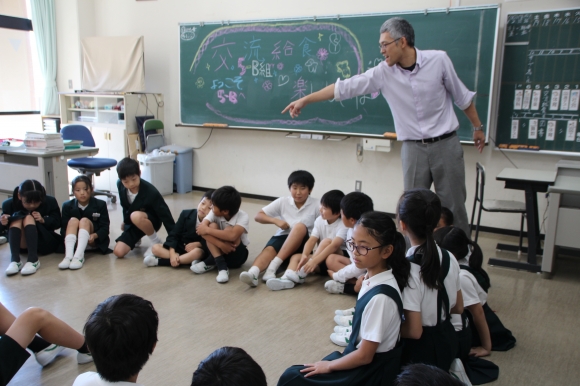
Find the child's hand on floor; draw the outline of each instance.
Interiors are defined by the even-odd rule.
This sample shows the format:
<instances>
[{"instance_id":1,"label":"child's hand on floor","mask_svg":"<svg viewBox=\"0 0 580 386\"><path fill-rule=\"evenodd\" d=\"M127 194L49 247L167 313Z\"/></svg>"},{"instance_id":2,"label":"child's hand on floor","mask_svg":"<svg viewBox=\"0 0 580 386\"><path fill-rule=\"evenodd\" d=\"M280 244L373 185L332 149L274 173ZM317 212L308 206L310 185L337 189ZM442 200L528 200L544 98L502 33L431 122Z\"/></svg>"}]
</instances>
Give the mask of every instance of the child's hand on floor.
<instances>
[{"instance_id":1,"label":"child's hand on floor","mask_svg":"<svg viewBox=\"0 0 580 386\"><path fill-rule=\"evenodd\" d=\"M471 348L469 355L471 356L480 357L490 356L491 352L480 346L479 347L475 347Z\"/></svg>"}]
</instances>

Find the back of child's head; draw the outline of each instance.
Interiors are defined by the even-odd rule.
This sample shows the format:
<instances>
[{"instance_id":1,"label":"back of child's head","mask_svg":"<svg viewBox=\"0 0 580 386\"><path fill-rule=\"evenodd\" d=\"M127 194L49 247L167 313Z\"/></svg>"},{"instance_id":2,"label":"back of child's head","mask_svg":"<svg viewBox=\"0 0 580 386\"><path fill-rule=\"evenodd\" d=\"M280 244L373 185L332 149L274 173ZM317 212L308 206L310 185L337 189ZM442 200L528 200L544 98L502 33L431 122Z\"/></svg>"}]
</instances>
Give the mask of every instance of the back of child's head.
<instances>
[{"instance_id":1,"label":"back of child's head","mask_svg":"<svg viewBox=\"0 0 580 386\"><path fill-rule=\"evenodd\" d=\"M343 197L340 203L340 207L344 215L348 219L352 219L359 220L363 213L375 210L374 209L373 202L371 198L367 195L361 192L351 192Z\"/></svg>"},{"instance_id":2,"label":"back of child's head","mask_svg":"<svg viewBox=\"0 0 580 386\"><path fill-rule=\"evenodd\" d=\"M223 211L228 210L229 212L229 216L233 216L238 213L239 209L241 205L241 196L239 192L232 186L224 186L215 190L211 196L211 200L213 205Z\"/></svg>"},{"instance_id":3,"label":"back of child's head","mask_svg":"<svg viewBox=\"0 0 580 386\"><path fill-rule=\"evenodd\" d=\"M441 228L434 232L434 238L438 245L451 253L459 260L465 258L468 260L469 267L479 272L485 279L488 284L490 280L487 272L482 268L483 260L483 253L479 245L471 240L462 229L452 226Z\"/></svg>"},{"instance_id":4,"label":"back of child's head","mask_svg":"<svg viewBox=\"0 0 580 386\"><path fill-rule=\"evenodd\" d=\"M193 375L191 386L244 386L248 385L257 386L267 386L266 377L261 367L255 362L253 358L242 349L235 347L223 347L216 350L203 360L200 363Z\"/></svg>"},{"instance_id":5,"label":"back of child's head","mask_svg":"<svg viewBox=\"0 0 580 386\"><path fill-rule=\"evenodd\" d=\"M397 210L397 215L399 220L405 223L408 232L412 234L415 238L423 242L415 251L415 258L420 260L421 270L421 277L428 288L433 289L441 289L443 284L439 282L440 264L437 248L433 236L434 229L437 225L441 215L441 202L438 196L433 192L427 189L414 189L404 192L398 203Z\"/></svg>"},{"instance_id":6,"label":"back of child's head","mask_svg":"<svg viewBox=\"0 0 580 386\"><path fill-rule=\"evenodd\" d=\"M46 196L46 191L42 184L36 180L29 179L24 181L14 190L13 195L13 201L17 207L20 206L22 199L28 203L44 203Z\"/></svg>"},{"instance_id":7,"label":"back of child's head","mask_svg":"<svg viewBox=\"0 0 580 386\"><path fill-rule=\"evenodd\" d=\"M307 171L303 170L299 170L292 172L288 178L288 189L294 184L305 186L311 191L314 186L315 180L312 174Z\"/></svg>"},{"instance_id":8,"label":"back of child's head","mask_svg":"<svg viewBox=\"0 0 580 386\"><path fill-rule=\"evenodd\" d=\"M116 169L118 174L118 178L122 180L128 177L135 175L140 176L141 173L138 161L135 160L129 157L126 157L118 162Z\"/></svg>"},{"instance_id":9,"label":"back of child's head","mask_svg":"<svg viewBox=\"0 0 580 386\"><path fill-rule=\"evenodd\" d=\"M385 212L371 211L363 214L357 222L356 226L362 225L371 237L375 239L383 248L392 245L393 251L386 261L387 267L391 268L394 276L401 291L407 286L410 272L410 263L406 258L405 254L406 250L406 243L403 235L397 231L396 225L393 219Z\"/></svg>"},{"instance_id":10,"label":"back of child's head","mask_svg":"<svg viewBox=\"0 0 580 386\"><path fill-rule=\"evenodd\" d=\"M435 366L423 364L412 364L404 367L402 372L398 376L393 386L464 386L464 383L454 377L448 373Z\"/></svg>"},{"instance_id":11,"label":"back of child's head","mask_svg":"<svg viewBox=\"0 0 580 386\"><path fill-rule=\"evenodd\" d=\"M158 321L158 315L151 302L133 294L123 294L110 297L98 305L88 318L84 328L84 335L95 364L97 371L104 380L111 382L118 382L125 381L139 373L147 361L154 348L157 341Z\"/></svg>"},{"instance_id":12,"label":"back of child's head","mask_svg":"<svg viewBox=\"0 0 580 386\"><path fill-rule=\"evenodd\" d=\"M320 204L331 210L333 214L340 214L340 205L341 201L345 196L343 192L339 190L332 190L325 193L320 200Z\"/></svg>"},{"instance_id":13,"label":"back of child's head","mask_svg":"<svg viewBox=\"0 0 580 386\"><path fill-rule=\"evenodd\" d=\"M210 189L206 191L205 192L202 197L200 201L202 201L204 199L211 200L212 198L212 196L215 191L216 190Z\"/></svg>"},{"instance_id":14,"label":"back of child's head","mask_svg":"<svg viewBox=\"0 0 580 386\"><path fill-rule=\"evenodd\" d=\"M448 226L452 226L454 223L454 216L451 210L446 207L441 207L441 214L440 219L441 221L443 226L447 227Z\"/></svg>"},{"instance_id":15,"label":"back of child's head","mask_svg":"<svg viewBox=\"0 0 580 386\"><path fill-rule=\"evenodd\" d=\"M72 191L74 192L75 187L77 183L84 182L88 190L90 190L92 196L93 192L93 188L91 179L86 175L82 174L78 174L75 178L74 177L71 183Z\"/></svg>"}]
</instances>

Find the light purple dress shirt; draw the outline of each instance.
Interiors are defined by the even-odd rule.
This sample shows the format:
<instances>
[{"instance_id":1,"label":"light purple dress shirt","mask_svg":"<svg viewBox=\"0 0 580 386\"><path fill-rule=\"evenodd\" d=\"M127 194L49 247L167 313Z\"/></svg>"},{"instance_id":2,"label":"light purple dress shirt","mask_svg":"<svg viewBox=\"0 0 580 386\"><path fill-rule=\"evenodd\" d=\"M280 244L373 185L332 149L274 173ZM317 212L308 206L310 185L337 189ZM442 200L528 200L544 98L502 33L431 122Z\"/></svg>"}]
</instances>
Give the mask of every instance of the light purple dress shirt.
<instances>
[{"instance_id":1,"label":"light purple dress shirt","mask_svg":"<svg viewBox=\"0 0 580 386\"><path fill-rule=\"evenodd\" d=\"M470 104L476 93L468 90L458 77L450 59L444 51L430 50L423 51L416 49L416 65L413 71L404 70L398 65L389 67L385 61L363 73L344 80L337 79L334 96L337 101L343 100L358 96L380 91L388 103L393 116L398 140L418 140L440 136L457 130L459 124L452 105L453 100L461 110L465 110Z\"/></svg>"}]
</instances>

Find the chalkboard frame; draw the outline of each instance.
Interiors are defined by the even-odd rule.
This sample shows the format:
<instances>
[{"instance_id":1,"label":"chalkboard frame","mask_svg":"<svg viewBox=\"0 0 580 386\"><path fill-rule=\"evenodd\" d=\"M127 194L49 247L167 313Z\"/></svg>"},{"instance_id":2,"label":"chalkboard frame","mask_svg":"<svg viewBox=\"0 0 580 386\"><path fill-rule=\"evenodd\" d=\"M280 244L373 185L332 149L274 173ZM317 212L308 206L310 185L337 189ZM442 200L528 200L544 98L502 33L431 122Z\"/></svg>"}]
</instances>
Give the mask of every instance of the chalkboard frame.
<instances>
[{"instance_id":1,"label":"chalkboard frame","mask_svg":"<svg viewBox=\"0 0 580 386\"><path fill-rule=\"evenodd\" d=\"M489 87L487 111L484 128L486 143L489 139L493 109L493 99L495 95L495 74L499 32L499 24L501 9L496 3L487 5L439 8L430 8L418 10L408 10L376 13L344 14L305 17L238 20L226 20L206 22L201 21L195 22L180 22L177 27L194 25L202 27L206 25L217 25L228 26L237 24L256 23L294 22L307 21L328 21L349 18L385 16L390 17L432 13L474 11L492 9L497 11L496 16L493 41L492 62ZM379 138L384 139L386 135L380 135L358 132L335 132L327 130L303 129L299 128L263 127L219 124L215 125L187 123L180 122L174 126L178 127L217 128L243 130L280 132L292 134L296 133L319 134L329 137L342 137ZM182 118L181 87L180 87L179 117ZM461 143L473 144L472 140L461 139ZM179 74L179 83L181 86L181 68Z\"/></svg>"},{"instance_id":2,"label":"chalkboard frame","mask_svg":"<svg viewBox=\"0 0 580 386\"><path fill-rule=\"evenodd\" d=\"M506 26L504 29L501 42L502 48L500 55L500 67L495 97L497 101L495 112L497 118L495 124L493 132L495 139L493 137L492 139L495 151L521 154L525 153L563 156L580 157L580 151L547 150L520 149L500 148L498 143L496 141L499 128L499 124L500 116L499 111L500 99L505 63L504 64L506 45L506 40L508 32L507 22L512 15L518 15L548 13L570 11L576 11L580 10L580 7L574 7L572 8L567 8L545 9L511 12L506 14ZM580 131L580 127L576 130Z\"/></svg>"}]
</instances>

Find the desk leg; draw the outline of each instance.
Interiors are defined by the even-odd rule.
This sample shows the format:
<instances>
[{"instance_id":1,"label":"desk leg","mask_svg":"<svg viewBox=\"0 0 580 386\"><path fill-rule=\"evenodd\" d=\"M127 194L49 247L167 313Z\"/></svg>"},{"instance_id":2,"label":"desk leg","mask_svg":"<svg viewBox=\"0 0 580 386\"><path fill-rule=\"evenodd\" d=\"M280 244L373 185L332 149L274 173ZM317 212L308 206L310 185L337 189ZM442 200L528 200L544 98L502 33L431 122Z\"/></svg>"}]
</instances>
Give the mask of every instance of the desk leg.
<instances>
[{"instance_id":1,"label":"desk leg","mask_svg":"<svg viewBox=\"0 0 580 386\"><path fill-rule=\"evenodd\" d=\"M528 262L531 266L537 264L537 251L539 246L540 236L539 238L540 233L538 219L538 213L537 192L535 192L532 186L528 186L525 191L526 211L528 231Z\"/></svg>"},{"instance_id":2,"label":"desk leg","mask_svg":"<svg viewBox=\"0 0 580 386\"><path fill-rule=\"evenodd\" d=\"M66 159L57 156L53 157L42 158L44 170L45 181L44 181L47 194L52 195L57 201L61 205L70 199L69 195L70 189L68 181L68 168Z\"/></svg>"},{"instance_id":3,"label":"desk leg","mask_svg":"<svg viewBox=\"0 0 580 386\"><path fill-rule=\"evenodd\" d=\"M557 231L558 219L561 195L560 193L550 193L549 201L548 224L545 241L542 265L542 271L545 272L551 273L553 269L554 263L555 239Z\"/></svg>"}]
</instances>

